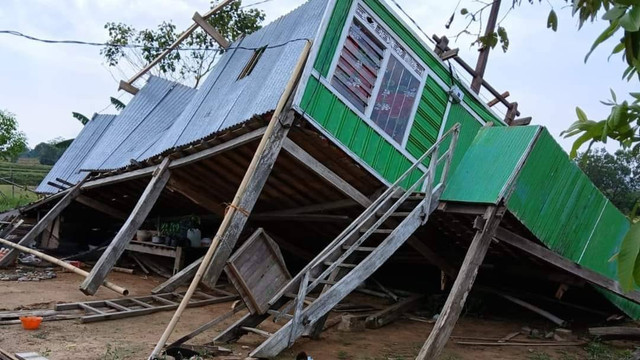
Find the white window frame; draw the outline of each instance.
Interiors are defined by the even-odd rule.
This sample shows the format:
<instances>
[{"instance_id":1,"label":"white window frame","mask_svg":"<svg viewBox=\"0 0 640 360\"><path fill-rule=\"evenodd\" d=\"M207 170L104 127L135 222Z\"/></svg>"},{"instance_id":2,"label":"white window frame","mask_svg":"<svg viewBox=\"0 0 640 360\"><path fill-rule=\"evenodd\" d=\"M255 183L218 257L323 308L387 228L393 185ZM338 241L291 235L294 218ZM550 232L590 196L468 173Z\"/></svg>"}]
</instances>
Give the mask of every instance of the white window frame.
<instances>
[{"instance_id":1,"label":"white window frame","mask_svg":"<svg viewBox=\"0 0 640 360\"><path fill-rule=\"evenodd\" d=\"M400 40L390 28L368 7L363 2L356 0L353 3L342 31L340 39L326 79L326 84L332 92L335 95L379 134L394 146L398 146L403 149L406 147L425 86L427 78L430 74L429 68L422 61L404 42ZM358 109L336 89L331 84L333 78L351 26L355 19L362 23L356 14L357 6L361 6L374 21L384 29L424 70L422 75L418 75L412 66L390 49L387 43L374 32L370 31L373 36L385 46L383 57L381 64L380 71L377 75L376 82L371 95L364 112ZM372 112L381 87L383 78L391 56L393 56L420 82L418 90L407 124L402 140L400 143L394 139L371 119Z\"/></svg>"}]
</instances>

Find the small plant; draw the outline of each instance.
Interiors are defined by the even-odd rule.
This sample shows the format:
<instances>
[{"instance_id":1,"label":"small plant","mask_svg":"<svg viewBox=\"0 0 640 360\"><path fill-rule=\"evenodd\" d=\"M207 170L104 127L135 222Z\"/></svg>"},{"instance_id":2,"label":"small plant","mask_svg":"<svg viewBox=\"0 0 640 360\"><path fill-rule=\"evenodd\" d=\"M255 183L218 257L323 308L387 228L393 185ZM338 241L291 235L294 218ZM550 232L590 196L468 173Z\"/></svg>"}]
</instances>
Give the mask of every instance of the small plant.
<instances>
[{"instance_id":1,"label":"small plant","mask_svg":"<svg viewBox=\"0 0 640 360\"><path fill-rule=\"evenodd\" d=\"M629 360L633 359L632 351L628 350L618 350L611 347L599 341L592 341L584 348L588 355L587 358L589 360Z\"/></svg>"},{"instance_id":2,"label":"small plant","mask_svg":"<svg viewBox=\"0 0 640 360\"><path fill-rule=\"evenodd\" d=\"M35 338L42 339L46 339L48 336L49 335L48 332L44 331L40 331L38 332L33 334L34 339Z\"/></svg>"},{"instance_id":3,"label":"small plant","mask_svg":"<svg viewBox=\"0 0 640 360\"><path fill-rule=\"evenodd\" d=\"M50 357L51 353L51 349L47 348L44 348L46 349L40 351L40 355L41 355L46 358Z\"/></svg>"},{"instance_id":4,"label":"small plant","mask_svg":"<svg viewBox=\"0 0 640 360\"><path fill-rule=\"evenodd\" d=\"M349 359L350 358L349 354L345 351L342 350L337 353L337 358L341 360Z\"/></svg>"},{"instance_id":5,"label":"small plant","mask_svg":"<svg viewBox=\"0 0 640 360\"><path fill-rule=\"evenodd\" d=\"M544 352L543 352L536 351L529 355L528 359L531 360L552 360L551 356Z\"/></svg>"},{"instance_id":6,"label":"small plant","mask_svg":"<svg viewBox=\"0 0 640 360\"><path fill-rule=\"evenodd\" d=\"M124 348L112 346L112 345L108 343L107 348L105 353L101 358L101 360L124 360L129 358L128 353L130 351L128 351Z\"/></svg>"}]
</instances>

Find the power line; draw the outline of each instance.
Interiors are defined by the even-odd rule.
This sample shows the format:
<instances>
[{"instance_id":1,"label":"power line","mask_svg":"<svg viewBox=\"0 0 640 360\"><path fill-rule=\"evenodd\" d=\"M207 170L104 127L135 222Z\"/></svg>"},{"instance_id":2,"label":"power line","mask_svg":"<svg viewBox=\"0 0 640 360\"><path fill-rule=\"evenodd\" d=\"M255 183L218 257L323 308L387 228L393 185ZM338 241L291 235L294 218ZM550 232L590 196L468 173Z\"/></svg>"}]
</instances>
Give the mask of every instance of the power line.
<instances>
[{"instance_id":1,"label":"power line","mask_svg":"<svg viewBox=\"0 0 640 360\"><path fill-rule=\"evenodd\" d=\"M129 48L147 48L159 51L163 51L167 48L156 47L140 44L119 44L103 43L75 40L56 40L39 38L16 31L12 30L0 30L0 34L5 34L25 38L29 40L50 44L63 44L76 45L97 46L106 47ZM308 41L308 38L298 38L296 39L292 39L280 44L266 46L265 49L271 49L285 46L290 43L301 41ZM183 51L218 51L218 48L177 48L174 50ZM263 47L254 47L232 46L225 49L226 51L235 49L248 50L257 50ZM274 1L272 0L264 0L267 1Z\"/></svg>"}]
</instances>

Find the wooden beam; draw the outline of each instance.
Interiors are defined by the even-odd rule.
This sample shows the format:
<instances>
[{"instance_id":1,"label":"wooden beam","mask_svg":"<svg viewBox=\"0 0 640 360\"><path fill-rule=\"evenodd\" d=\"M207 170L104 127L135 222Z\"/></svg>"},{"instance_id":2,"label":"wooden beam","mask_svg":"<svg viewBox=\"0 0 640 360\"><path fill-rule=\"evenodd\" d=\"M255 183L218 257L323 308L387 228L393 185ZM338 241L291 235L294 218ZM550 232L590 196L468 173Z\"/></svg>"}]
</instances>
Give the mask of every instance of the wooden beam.
<instances>
[{"instance_id":1,"label":"wooden beam","mask_svg":"<svg viewBox=\"0 0 640 360\"><path fill-rule=\"evenodd\" d=\"M179 287L191 279L192 279L202 262L203 257L201 257L168 279L164 282L153 289L152 289L151 293L156 294L170 292L172 292Z\"/></svg>"},{"instance_id":2,"label":"wooden beam","mask_svg":"<svg viewBox=\"0 0 640 360\"><path fill-rule=\"evenodd\" d=\"M577 276L592 284L610 291L626 299L634 302L640 304L640 291L635 290L629 292L625 292L617 281L582 266L550 250L504 228L499 227L495 235L496 239L521 250L543 261Z\"/></svg>"},{"instance_id":3,"label":"wooden beam","mask_svg":"<svg viewBox=\"0 0 640 360\"><path fill-rule=\"evenodd\" d=\"M282 221L305 222L320 222L349 223L352 219L347 216L340 215L320 214L303 214L281 215L257 214L251 216L250 220L255 221Z\"/></svg>"},{"instance_id":4,"label":"wooden beam","mask_svg":"<svg viewBox=\"0 0 640 360\"><path fill-rule=\"evenodd\" d=\"M310 205L292 209L271 211L262 213L258 213L253 216L272 215L291 215L311 213L321 212L323 211L340 209L352 207L360 205L352 199L344 199L346 200L341 200L324 203L320 204Z\"/></svg>"},{"instance_id":5,"label":"wooden beam","mask_svg":"<svg viewBox=\"0 0 640 360\"><path fill-rule=\"evenodd\" d=\"M129 82L126 82L122 80L119 83L118 91L119 90L123 90L135 96L139 91L139 88L138 88L134 86Z\"/></svg>"},{"instance_id":6,"label":"wooden beam","mask_svg":"<svg viewBox=\"0 0 640 360\"><path fill-rule=\"evenodd\" d=\"M457 321L466 301L466 299L473 285L479 268L482 263L490 245L493 237L505 211L503 207L490 206L487 210L482 218L484 223L482 228L477 231L468 250L462 265L445 304L436 323L416 359L417 360L437 359L444 347Z\"/></svg>"},{"instance_id":7,"label":"wooden beam","mask_svg":"<svg viewBox=\"0 0 640 360\"><path fill-rule=\"evenodd\" d=\"M168 169L173 169L191 164L216 155L258 139L264 134L266 127L263 127L244 134L205 150L171 161ZM148 167L110 176L88 181L82 186L82 190L87 190L110 185L122 182L149 176L155 172L159 165L153 165Z\"/></svg>"},{"instance_id":8,"label":"wooden beam","mask_svg":"<svg viewBox=\"0 0 640 360\"><path fill-rule=\"evenodd\" d=\"M108 215L118 219L124 220L128 217L126 213L97 200L91 198L85 195L79 195L75 200L80 203L84 205L100 212Z\"/></svg>"},{"instance_id":9,"label":"wooden beam","mask_svg":"<svg viewBox=\"0 0 640 360\"><path fill-rule=\"evenodd\" d=\"M55 206L53 206L50 210L18 243L19 245L28 247L34 243L39 235L54 222L54 221L80 194L82 185L84 180L75 185ZM12 249L0 259L0 267L6 267L14 262L18 255L18 250Z\"/></svg>"},{"instance_id":10,"label":"wooden beam","mask_svg":"<svg viewBox=\"0 0 640 360\"><path fill-rule=\"evenodd\" d=\"M450 49L438 55L441 59L441 60L445 61L455 57L458 56L459 50L458 48L454 49Z\"/></svg>"},{"instance_id":11,"label":"wooden beam","mask_svg":"<svg viewBox=\"0 0 640 360\"><path fill-rule=\"evenodd\" d=\"M220 45L223 49L227 49L230 45L229 41L213 27L197 12L195 12L192 19L193 19L195 23L199 26Z\"/></svg>"},{"instance_id":12,"label":"wooden beam","mask_svg":"<svg viewBox=\"0 0 640 360\"><path fill-rule=\"evenodd\" d=\"M290 109L293 100L293 96L309 54L312 42L308 41L302 51L290 78L277 104L264 134L231 204L227 208L225 215L217 232L178 308L149 357L153 360L160 355L168 339L174 330L182 314L201 280L213 288L228 259L265 184L269 176L295 117L295 112Z\"/></svg>"},{"instance_id":13,"label":"wooden beam","mask_svg":"<svg viewBox=\"0 0 640 360\"><path fill-rule=\"evenodd\" d=\"M288 111L277 123L269 136L265 135L263 139L264 146L261 153L256 153L252 162L255 168L249 169L243 180L245 189L242 193L236 193L237 208L230 207L228 213L233 209L233 216L228 219L229 224L226 230L220 234L220 245L216 251L202 279L203 284L210 288L214 287L232 251L257 200L270 174L291 125L295 116L294 111Z\"/></svg>"},{"instance_id":14,"label":"wooden beam","mask_svg":"<svg viewBox=\"0 0 640 360\"><path fill-rule=\"evenodd\" d=\"M198 28L198 24L193 24L179 36L178 39L152 61L140 71L126 82L125 84L131 85L139 78L142 76L157 64L166 56L176 48L186 39ZM228 4L236 0L224 0L219 3L213 8L203 15L204 20L205 19L213 15L219 11ZM122 83L125 82L121 82L120 87L122 90Z\"/></svg>"},{"instance_id":15,"label":"wooden beam","mask_svg":"<svg viewBox=\"0 0 640 360\"><path fill-rule=\"evenodd\" d=\"M47 183L48 185L64 191L68 189L69 188L64 186L51 181L48 181Z\"/></svg>"},{"instance_id":16,"label":"wooden beam","mask_svg":"<svg viewBox=\"0 0 640 360\"><path fill-rule=\"evenodd\" d=\"M291 140L290 139L286 139L283 146L284 149L298 160L305 166L314 172L322 178L334 186L340 191L364 207L368 207L372 202L370 199L359 191L349 183L344 180L305 151Z\"/></svg>"},{"instance_id":17,"label":"wooden beam","mask_svg":"<svg viewBox=\"0 0 640 360\"><path fill-rule=\"evenodd\" d=\"M224 208L221 204L211 200L208 196L204 195L196 189L190 186L185 181L173 176L169 181L167 186L169 190L175 191L201 207L211 212L220 216L224 216Z\"/></svg>"},{"instance_id":18,"label":"wooden beam","mask_svg":"<svg viewBox=\"0 0 640 360\"><path fill-rule=\"evenodd\" d=\"M508 91L503 92L505 93L500 94L502 98L498 98L496 97L492 100L487 103L488 108L489 107L492 107L496 105L501 102L501 99L505 99L510 96L510 92Z\"/></svg>"},{"instance_id":19,"label":"wooden beam","mask_svg":"<svg viewBox=\"0 0 640 360\"><path fill-rule=\"evenodd\" d=\"M142 194L132 212L91 271L89 275L80 286L80 290L87 295L93 295L104 280L116 262L124 252L129 243L146 218L159 197L167 182L170 176L168 169L169 163L169 158L165 158L154 173L151 180Z\"/></svg>"},{"instance_id":20,"label":"wooden beam","mask_svg":"<svg viewBox=\"0 0 640 360\"><path fill-rule=\"evenodd\" d=\"M491 46L486 45L481 48L475 70L475 74L471 84L471 90L478 94L481 88L485 71L488 61L489 54L491 49ZM492 4L488 20L485 29L485 38L488 38L494 34L496 23L497 25L498 16L500 9L501 0L494 0Z\"/></svg>"}]
</instances>

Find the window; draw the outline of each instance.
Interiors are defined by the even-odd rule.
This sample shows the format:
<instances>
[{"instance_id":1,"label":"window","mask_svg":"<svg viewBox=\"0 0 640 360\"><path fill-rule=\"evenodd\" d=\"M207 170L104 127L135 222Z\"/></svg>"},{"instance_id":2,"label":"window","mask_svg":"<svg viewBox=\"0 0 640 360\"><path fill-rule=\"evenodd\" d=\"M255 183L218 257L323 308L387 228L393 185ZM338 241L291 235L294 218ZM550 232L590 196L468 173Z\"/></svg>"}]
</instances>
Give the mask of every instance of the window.
<instances>
[{"instance_id":1,"label":"window","mask_svg":"<svg viewBox=\"0 0 640 360\"><path fill-rule=\"evenodd\" d=\"M384 48L380 42L358 22L354 21L350 28L335 71L332 81L333 87L353 104L359 111L364 112L372 96L373 92L384 55Z\"/></svg>"},{"instance_id":2,"label":"window","mask_svg":"<svg viewBox=\"0 0 640 360\"><path fill-rule=\"evenodd\" d=\"M402 143L408 124L410 120L420 85L420 81L413 75L408 70L395 56L391 56L388 63L373 109L371 116L371 120L393 138L397 143Z\"/></svg>"},{"instance_id":3,"label":"window","mask_svg":"<svg viewBox=\"0 0 640 360\"><path fill-rule=\"evenodd\" d=\"M331 85L343 98L369 120L396 142L402 144L411 121L422 82L425 69L391 34L374 19L362 5L357 5L354 18L349 27L331 79Z\"/></svg>"},{"instance_id":4,"label":"window","mask_svg":"<svg viewBox=\"0 0 640 360\"><path fill-rule=\"evenodd\" d=\"M239 80L248 76L249 76L254 69L256 65L265 51L266 50L266 46L265 46L255 50L252 56L241 72L237 79L238 80Z\"/></svg>"}]
</instances>

